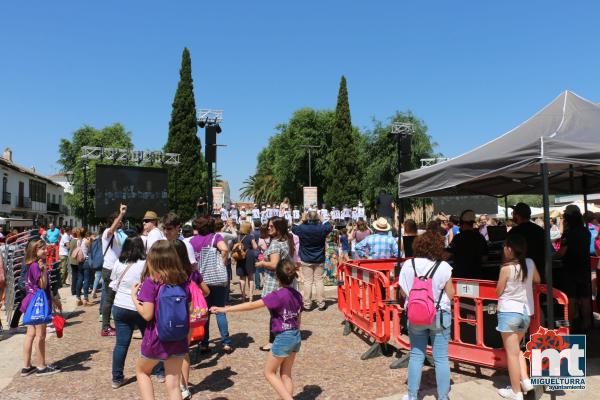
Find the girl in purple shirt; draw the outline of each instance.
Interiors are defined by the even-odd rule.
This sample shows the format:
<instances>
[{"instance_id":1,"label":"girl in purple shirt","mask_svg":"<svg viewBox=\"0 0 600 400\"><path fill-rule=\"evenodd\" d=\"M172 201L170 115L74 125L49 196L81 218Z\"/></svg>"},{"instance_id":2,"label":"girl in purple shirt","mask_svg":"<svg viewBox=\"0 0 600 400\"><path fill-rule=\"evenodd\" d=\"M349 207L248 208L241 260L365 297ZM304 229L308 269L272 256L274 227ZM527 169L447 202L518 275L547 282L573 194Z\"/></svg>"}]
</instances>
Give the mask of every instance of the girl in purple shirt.
<instances>
[{"instance_id":1,"label":"girl in purple shirt","mask_svg":"<svg viewBox=\"0 0 600 400\"><path fill-rule=\"evenodd\" d=\"M188 286L188 277L182 266L177 252L173 244L165 239L154 244L147 256L146 263L146 269L142 277L143 282L132 287L132 298L138 312L148 323L143 336L141 348L141 357L136 364L136 376L142 399L153 399L154 395L152 383L150 377L153 367L160 361L164 361L166 383L168 398L173 399L181 398L179 382L184 356L188 353L189 347L187 338L175 341L160 341L156 327L157 322L156 318L155 305L158 301L160 288L164 285L180 285L186 289L188 307L191 301L191 297Z\"/></svg>"},{"instance_id":2,"label":"girl in purple shirt","mask_svg":"<svg viewBox=\"0 0 600 400\"><path fill-rule=\"evenodd\" d=\"M210 312L215 313L222 313L252 310L267 306L271 314L271 331L276 335L265 367L265 377L281 398L287 400L292 400L293 391L292 372L292 367L301 344L300 330L301 314L303 303L301 294L290 286L297 276L295 263L291 260L286 258L279 261L276 267L275 273L281 288L265 296L260 300L234 306L218 307L211 307Z\"/></svg>"},{"instance_id":3,"label":"girl in purple shirt","mask_svg":"<svg viewBox=\"0 0 600 400\"><path fill-rule=\"evenodd\" d=\"M28 266L25 277L25 289L26 295L21 304L20 311L24 314L38 290L42 289L46 295L48 302L52 302L53 309L58 310L62 310L61 304L59 298L53 298L52 293L50 279L45 260L47 256L46 245L43 240L34 240L27 245L25 261ZM61 371L58 367L46 364L45 353L46 323L35 325L28 325L23 346L24 362L24 367L21 371L21 376L27 376L35 373L39 376L51 375ZM31 358L33 343L37 337L37 368L31 365Z\"/></svg>"}]
</instances>

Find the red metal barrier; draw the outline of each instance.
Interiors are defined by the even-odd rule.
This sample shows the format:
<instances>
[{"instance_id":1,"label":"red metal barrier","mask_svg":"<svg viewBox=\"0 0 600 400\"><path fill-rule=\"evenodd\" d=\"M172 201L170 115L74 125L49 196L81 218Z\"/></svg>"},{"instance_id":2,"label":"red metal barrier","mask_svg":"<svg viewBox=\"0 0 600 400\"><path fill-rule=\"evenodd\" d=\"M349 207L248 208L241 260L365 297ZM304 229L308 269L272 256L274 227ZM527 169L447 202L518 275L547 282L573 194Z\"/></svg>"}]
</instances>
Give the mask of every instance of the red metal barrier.
<instances>
[{"instance_id":1,"label":"red metal barrier","mask_svg":"<svg viewBox=\"0 0 600 400\"><path fill-rule=\"evenodd\" d=\"M52 265L56 262L59 261L59 246L56 244L50 244L46 246L47 252L47 260L46 258L47 265Z\"/></svg>"},{"instance_id":2,"label":"red metal barrier","mask_svg":"<svg viewBox=\"0 0 600 400\"><path fill-rule=\"evenodd\" d=\"M494 348L487 345L484 339L493 339L485 337L486 327L488 332L493 328L485 325L484 313L496 314L497 308L496 282L492 281L461 279L452 279L456 294L453 300L453 310L452 335L449 344L449 358L455 361L499 369L507 368L506 354L502 347ZM401 320L403 309L402 305L390 304L393 323L393 336L400 349L408 351L410 347L410 342L407 335L403 335L401 331ZM531 318L529 332L533 333L538 330L542 308L540 299L541 295L547 293L547 287L543 285L534 285L534 314ZM563 319L568 322L568 299L565 293L554 288L553 299L564 308ZM468 343L462 340L463 328L466 324L475 328L474 343ZM569 335L569 327L561 326L556 329L560 335ZM464 304L469 302L474 302L474 307ZM429 347L427 353L432 354ZM397 286L396 281L392 287Z\"/></svg>"},{"instance_id":3,"label":"red metal barrier","mask_svg":"<svg viewBox=\"0 0 600 400\"><path fill-rule=\"evenodd\" d=\"M396 264L396 260L354 260L338 267L338 307L344 315L346 322L358 328L374 339L376 344L386 344L392 336L400 350L410 350L409 337L401 333L401 321L404 301L397 298L398 280L390 285L390 278ZM496 314L497 308L496 281L453 279L454 289L452 335L449 345L449 356L451 360L493 368L507 368L506 356L501 343L500 334L495 331L496 318L491 322L486 314ZM536 332L540 325L542 312L541 296L547 294L546 285L534 285L534 315L531 319L530 333ZM562 319L568 322L568 298L563 292L553 289L553 301L564 309ZM569 329L565 326L558 326L557 331L562 335L568 335ZM472 343L464 340L465 333L473 333ZM495 337L489 336L490 332L499 336ZM499 344L492 348L494 340Z\"/></svg>"},{"instance_id":4,"label":"red metal barrier","mask_svg":"<svg viewBox=\"0 0 600 400\"><path fill-rule=\"evenodd\" d=\"M357 263L349 262L338 267L338 308L344 314L345 320L371 337L378 343L382 344L388 342L390 338L390 313L384 298L389 295L389 274L368 267L366 262Z\"/></svg>"}]
</instances>

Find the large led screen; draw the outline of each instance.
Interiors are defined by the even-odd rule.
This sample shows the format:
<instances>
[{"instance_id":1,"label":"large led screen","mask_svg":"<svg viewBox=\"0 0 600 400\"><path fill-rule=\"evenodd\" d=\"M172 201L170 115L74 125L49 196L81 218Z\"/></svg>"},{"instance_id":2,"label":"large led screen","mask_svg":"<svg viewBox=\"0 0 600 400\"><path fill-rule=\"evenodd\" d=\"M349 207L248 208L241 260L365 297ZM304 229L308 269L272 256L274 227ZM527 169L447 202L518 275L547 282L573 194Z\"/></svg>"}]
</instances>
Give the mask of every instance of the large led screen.
<instances>
[{"instance_id":1,"label":"large led screen","mask_svg":"<svg viewBox=\"0 0 600 400\"><path fill-rule=\"evenodd\" d=\"M119 209L120 204L126 204L129 208L126 216L141 219L147 210L155 211L160 217L168 212L167 173L166 169L158 168L131 167L111 165L96 165L95 211L98 218L105 218Z\"/></svg>"}]
</instances>

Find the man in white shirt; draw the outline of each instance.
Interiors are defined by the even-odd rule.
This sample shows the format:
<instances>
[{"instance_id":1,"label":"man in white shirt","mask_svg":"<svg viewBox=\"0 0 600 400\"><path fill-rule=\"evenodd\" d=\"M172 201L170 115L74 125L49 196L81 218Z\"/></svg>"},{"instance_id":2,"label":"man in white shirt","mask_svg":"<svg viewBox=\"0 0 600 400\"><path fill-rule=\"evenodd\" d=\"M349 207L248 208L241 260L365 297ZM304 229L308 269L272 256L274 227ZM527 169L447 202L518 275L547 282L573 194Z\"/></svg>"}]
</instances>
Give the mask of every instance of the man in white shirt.
<instances>
[{"instance_id":1,"label":"man in white shirt","mask_svg":"<svg viewBox=\"0 0 600 400\"><path fill-rule=\"evenodd\" d=\"M63 229L63 233L60 240L59 245L59 255L61 283L65 285L67 280L69 267L68 262L69 248L69 244L72 238L70 234L71 232L71 227L65 226Z\"/></svg>"},{"instance_id":2,"label":"man in white shirt","mask_svg":"<svg viewBox=\"0 0 600 400\"><path fill-rule=\"evenodd\" d=\"M362 202L360 202L358 203L357 212L357 218L359 219L363 218L361 219L365 220L365 210L363 205Z\"/></svg>"},{"instance_id":3,"label":"man in white shirt","mask_svg":"<svg viewBox=\"0 0 600 400\"><path fill-rule=\"evenodd\" d=\"M148 232L146 242L146 253L148 253L155 242L161 240L165 240L165 237L162 232L158 227L158 215L153 211L147 211L143 218L143 225L144 231Z\"/></svg>"},{"instance_id":4,"label":"man in white shirt","mask_svg":"<svg viewBox=\"0 0 600 400\"><path fill-rule=\"evenodd\" d=\"M229 215L227 209L222 204L220 211L220 215L222 220L226 221Z\"/></svg>"},{"instance_id":5,"label":"man in white shirt","mask_svg":"<svg viewBox=\"0 0 600 400\"><path fill-rule=\"evenodd\" d=\"M174 213L170 212L163 217L162 222L164 233L164 238L169 241L176 240L181 240L186 246L187 251L189 260L191 265L195 267L197 262L192 245L180 234L180 230L181 224L179 217Z\"/></svg>"},{"instance_id":6,"label":"man in white shirt","mask_svg":"<svg viewBox=\"0 0 600 400\"><path fill-rule=\"evenodd\" d=\"M271 205L268 204L266 207L265 214L265 216L267 220L271 218L273 215L273 210L271 209Z\"/></svg>"},{"instance_id":7,"label":"man in white shirt","mask_svg":"<svg viewBox=\"0 0 600 400\"><path fill-rule=\"evenodd\" d=\"M324 222L329 221L330 218L329 213L326 207L326 204L322 204L322 207L319 213L321 215L323 223Z\"/></svg>"},{"instance_id":8,"label":"man in white shirt","mask_svg":"<svg viewBox=\"0 0 600 400\"><path fill-rule=\"evenodd\" d=\"M331 218L336 224L340 219L340 212L336 207L332 207L331 214Z\"/></svg>"},{"instance_id":9,"label":"man in white shirt","mask_svg":"<svg viewBox=\"0 0 600 400\"><path fill-rule=\"evenodd\" d=\"M233 221L237 223L239 217L239 213L237 208L236 208L235 204L232 204L231 207L230 211L229 216Z\"/></svg>"},{"instance_id":10,"label":"man in white shirt","mask_svg":"<svg viewBox=\"0 0 600 400\"><path fill-rule=\"evenodd\" d=\"M127 205L120 204L119 213L115 213L110 216L107 221L110 227L105 230L102 235L102 248L104 257L103 260L102 274L103 288L101 299L102 309L102 325L101 336L116 336L116 330L110 326L110 321L111 311L114 301L115 292L110 286L112 269L121 254L122 246L126 236L122 230L122 221L127 211Z\"/></svg>"},{"instance_id":11,"label":"man in white shirt","mask_svg":"<svg viewBox=\"0 0 600 400\"><path fill-rule=\"evenodd\" d=\"M344 205L344 206L341 213L341 217L346 223L350 220L351 216L351 212L349 207L346 205Z\"/></svg>"},{"instance_id":12,"label":"man in white shirt","mask_svg":"<svg viewBox=\"0 0 600 400\"><path fill-rule=\"evenodd\" d=\"M294 208L292 212L293 222L298 223L300 219L300 212L298 208L298 206L294 206Z\"/></svg>"},{"instance_id":13,"label":"man in white shirt","mask_svg":"<svg viewBox=\"0 0 600 400\"><path fill-rule=\"evenodd\" d=\"M255 219L253 220L260 219L260 211L257 205L258 204L254 204L254 206L252 210L252 218Z\"/></svg>"}]
</instances>

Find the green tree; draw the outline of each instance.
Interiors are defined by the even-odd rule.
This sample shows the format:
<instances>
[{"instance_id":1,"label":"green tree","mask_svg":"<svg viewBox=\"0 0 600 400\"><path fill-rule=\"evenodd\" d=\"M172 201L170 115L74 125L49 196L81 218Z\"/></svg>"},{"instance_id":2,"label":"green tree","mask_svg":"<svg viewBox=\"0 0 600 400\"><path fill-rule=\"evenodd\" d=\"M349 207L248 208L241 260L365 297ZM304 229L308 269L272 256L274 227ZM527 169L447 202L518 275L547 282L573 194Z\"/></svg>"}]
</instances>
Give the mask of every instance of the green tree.
<instances>
[{"instance_id":1,"label":"green tree","mask_svg":"<svg viewBox=\"0 0 600 400\"><path fill-rule=\"evenodd\" d=\"M72 195L66 194L64 199L78 218L83 219L84 212L83 171L83 160L80 159L81 149L84 146L125 148L132 149L131 133L126 131L123 125L116 123L99 130L87 125L72 133L72 140L62 139L59 146L59 153L60 157L58 161L64 171L72 174L74 192ZM88 183L90 191L88 198L88 223L94 225L100 222L95 216L95 212L94 201L91 188L93 188L95 183L95 165L101 160L88 160Z\"/></svg>"},{"instance_id":2,"label":"green tree","mask_svg":"<svg viewBox=\"0 0 600 400\"><path fill-rule=\"evenodd\" d=\"M407 170L420 168L420 159L441 156L435 153L434 149L437 145L428 133L426 124L421 120L415 117L410 111L404 112L397 112L389 120L388 125L373 119L373 129L365 133L364 157L369 162L365 164L365 171L362 186L364 190L363 198L372 210L375 198L382 189L395 196L398 190L397 181L398 177L397 156L397 138L389 133L392 131L392 124L397 122L404 123L412 123L413 131L409 138L411 146L410 159L408 163ZM409 211L415 203L415 200L411 199L405 203Z\"/></svg>"},{"instance_id":3,"label":"green tree","mask_svg":"<svg viewBox=\"0 0 600 400\"><path fill-rule=\"evenodd\" d=\"M168 167L168 177L169 207L184 220L194 217L197 199L206 192L207 177L206 166L202 154L201 143L197 133L197 127L196 108L194 96L190 54L188 49L184 47L180 72L180 78L172 106L172 110L167 143L164 148L165 152L180 153L180 165Z\"/></svg>"},{"instance_id":4,"label":"green tree","mask_svg":"<svg viewBox=\"0 0 600 400\"><path fill-rule=\"evenodd\" d=\"M328 154L328 158L324 180L325 185L324 200L330 206L356 203L360 199L361 167L359 161L359 140L352 127L346 82L346 78L342 75L340 84L334 121Z\"/></svg>"},{"instance_id":5,"label":"green tree","mask_svg":"<svg viewBox=\"0 0 600 400\"><path fill-rule=\"evenodd\" d=\"M254 175L247 179L242 189L242 196L258 202L269 203L275 201L279 201L288 196L293 204L300 204L302 200L302 187L309 185L308 150L301 145L314 145L319 147L312 150L312 185L318 187L322 192L325 168L327 164L327 155L334 118L334 112L327 110L316 110L308 108L304 108L295 112L287 123L277 125L275 135L271 137L267 145L259 154L257 160L257 167Z\"/></svg>"}]
</instances>

